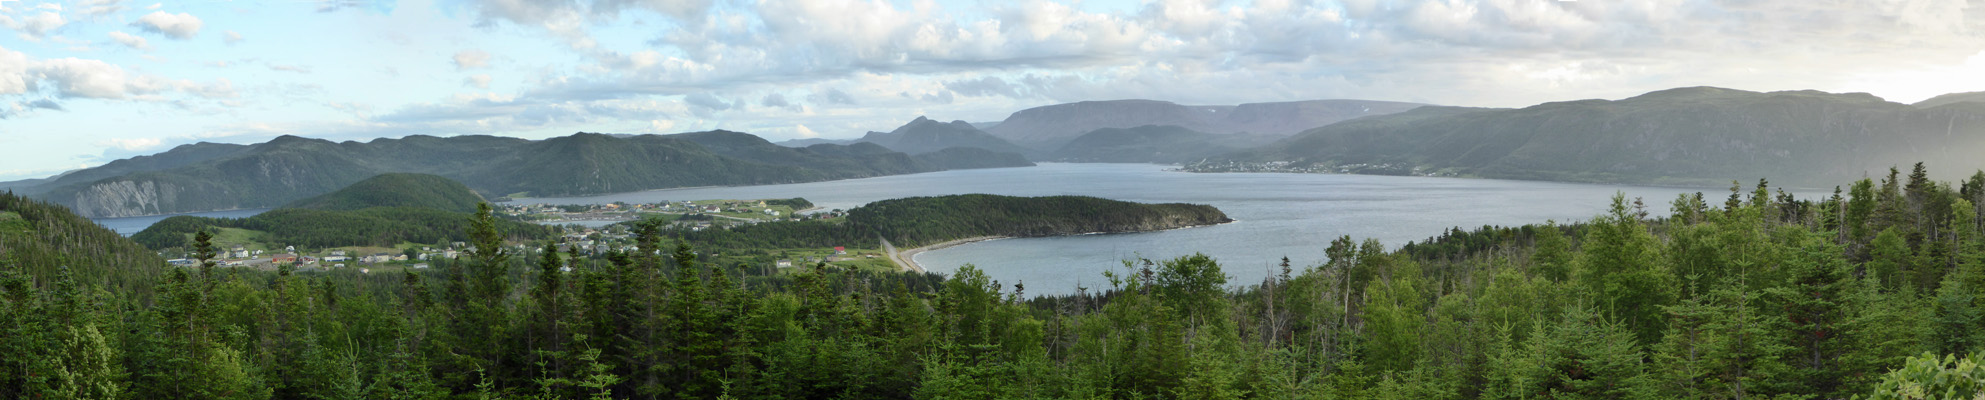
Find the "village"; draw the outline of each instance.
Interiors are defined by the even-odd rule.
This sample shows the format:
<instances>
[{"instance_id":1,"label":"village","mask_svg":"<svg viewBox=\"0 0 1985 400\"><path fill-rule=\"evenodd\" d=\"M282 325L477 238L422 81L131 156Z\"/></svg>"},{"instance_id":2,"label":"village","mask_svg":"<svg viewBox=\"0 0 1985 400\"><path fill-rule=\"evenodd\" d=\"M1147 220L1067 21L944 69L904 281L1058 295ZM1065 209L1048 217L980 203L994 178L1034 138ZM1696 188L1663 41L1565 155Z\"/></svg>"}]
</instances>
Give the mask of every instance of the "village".
<instances>
[{"instance_id":1,"label":"village","mask_svg":"<svg viewBox=\"0 0 1985 400\"><path fill-rule=\"evenodd\" d=\"M643 204L616 203L579 205L524 204L497 204L499 217L561 227L564 233L556 240L557 252L593 256L616 252L640 252L627 222L642 220L663 221L663 229L686 229L692 231L785 220L829 220L846 216L843 210L822 210L801 199L675 201ZM354 246L318 249L300 249L294 246L268 242L251 230L223 229L216 237L216 266L272 270L288 265L300 271L349 270L366 273L430 268L437 260L455 260L470 255L477 249L464 242L429 244L404 243L391 247ZM835 247L828 249L782 249L733 255L741 261L764 268L780 269L824 263L847 268L893 270L897 268L880 249L854 249ZM509 244L511 254L536 257L542 254L542 246L524 243ZM164 254L172 265L197 266L199 262L192 253Z\"/></svg>"}]
</instances>

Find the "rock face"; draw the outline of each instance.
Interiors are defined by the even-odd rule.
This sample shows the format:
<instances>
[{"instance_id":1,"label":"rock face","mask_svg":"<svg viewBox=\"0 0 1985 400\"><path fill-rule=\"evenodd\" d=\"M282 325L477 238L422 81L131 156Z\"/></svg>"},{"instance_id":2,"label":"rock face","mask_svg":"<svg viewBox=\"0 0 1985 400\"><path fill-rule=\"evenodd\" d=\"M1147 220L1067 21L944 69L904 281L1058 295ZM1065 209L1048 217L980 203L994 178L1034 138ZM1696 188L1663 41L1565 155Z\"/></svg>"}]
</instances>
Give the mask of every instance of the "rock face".
<instances>
[{"instance_id":1,"label":"rock face","mask_svg":"<svg viewBox=\"0 0 1985 400\"><path fill-rule=\"evenodd\" d=\"M114 218L160 214L164 210L172 210L181 191L178 186L168 183L145 181L116 181L93 184L76 194L69 204L77 214L90 217L105 218Z\"/></svg>"},{"instance_id":2,"label":"rock face","mask_svg":"<svg viewBox=\"0 0 1985 400\"><path fill-rule=\"evenodd\" d=\"M1148 125L1170 125L1212 134L1251 133L1261 135L1288 136L1304 130L1354 118L1396 113L1423 106L1414 103L1356 100L1324 100L1243 104L1235 106L1191 106L1152 100L1116 100L1079 102L1032 108L1016 112L986 132L1021 145L1046 150L1056 149L1082 134L1105 128L1125 129Z\"/></svg>"}]
</instances>

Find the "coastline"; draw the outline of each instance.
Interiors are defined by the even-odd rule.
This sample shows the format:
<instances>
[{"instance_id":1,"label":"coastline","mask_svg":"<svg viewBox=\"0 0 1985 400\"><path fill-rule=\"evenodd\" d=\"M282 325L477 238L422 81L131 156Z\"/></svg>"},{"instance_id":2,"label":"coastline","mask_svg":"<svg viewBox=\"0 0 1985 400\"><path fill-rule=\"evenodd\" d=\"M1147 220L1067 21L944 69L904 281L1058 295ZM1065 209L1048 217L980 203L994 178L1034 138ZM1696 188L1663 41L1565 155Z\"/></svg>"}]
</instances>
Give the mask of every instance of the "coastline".
<instances>
[{"instance_id":1,"label":"coastline","mask_svg":"<svg viewBox=\"0 0 1985 400\"><path fill-rule=\"evenodd\" d=\"M981 236L950 241L899 251L890 251L890 255L892 261L912 271L922 273L928 271L915 261L915 256L923 252L941 249L971 243L992 240L1010 238L1006 236ZM885 246L892 250L894 246L885 242Z\"/></svg>"}]
</instances>

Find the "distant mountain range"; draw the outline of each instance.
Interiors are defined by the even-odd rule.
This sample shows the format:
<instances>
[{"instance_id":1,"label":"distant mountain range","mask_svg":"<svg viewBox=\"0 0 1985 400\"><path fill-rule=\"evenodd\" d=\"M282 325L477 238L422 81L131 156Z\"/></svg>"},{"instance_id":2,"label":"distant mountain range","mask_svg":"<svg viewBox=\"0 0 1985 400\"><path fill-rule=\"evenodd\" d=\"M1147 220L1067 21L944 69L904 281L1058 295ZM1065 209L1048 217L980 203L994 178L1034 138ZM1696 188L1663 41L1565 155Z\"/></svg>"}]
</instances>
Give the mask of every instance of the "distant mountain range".
<instances>
[{"instance_id":1,"label":"distant mountain range","mask_svg":"<svg viewBox=\"0 0 1985 400\"><path fill-rule=\"evenodd\" d=\"M1890 166L1908 170L1914 162L1925 162L1931 171L1969 174L1985 165L1985 101L1973 94L1942 97L1914 105L1894 103L1863 93L1836 94L1814 91L1757 92L1705 87L1657 91L1617 101L1589 100L1547 103L1519 109L1424 107L1397 114L1364 118L1312 129L1275 144L1230 155L1227 159L1238 162L1286 161L1297 167L1308 166L1367 173L1430 174L1559 181L1718 185L1764 178L1780 184L1819 186L1884 174Z\"/></svg>"},{"instance_id":2,"label":"distant mountain range","mask_svg":"<svg viewBox=\"0 0 1985 400\"><path fill-rule=\"evenodd\" d=\"M978 129L972 124L964 121L940 122L923 117L919 117L890 132L869 132L856 142L874 143L896 151L913 154L927 153L954 147L973 147L999 152L1029 154L1035 151L1017 145Z\"/></svg>"},{"instance_id":3,"label":"distant mountain range","mask_svg":"<svg viewBox=\"0 0 1985 400\"><path fill-rule=\"evenodd\" d=\"M1359 100L1320 100L1232 105L1190 106L1163 101L1132 99L1068 103L1031 108L1015 112L1003 121L972 123L960 121L941 123L921 117L888 133L872 132L860 139L797 139L779 143L792 148L816 144L845 144L857 142L874 142L899 151L916 153L923 149L960 146L985 148L997 151L1014 151L1007 145L1032 150L1021 153L1040 160L1052 159L1048 156L1076 138L1100 129L1128 129L1146 126L1173 126L1209 134L1245 134L1262 137L1286 137L1304 130L1354 118L1395 113L1423 106L1415 103ZM941 141L942 145L900 143L919 134ZM1007 144L984 144L988 140L967 132L967 128L1003 140ZM1242 138L1225 147L1240 148L1259 139Z\"/></svg>"},{"instance_id":4,"label":"distant mountain range","mask_svg":"<svg viewBox=\"0 0 1985 400\"><path fill-rule=\"evenodd\" d=\"M1049 161L1069 162L1134 163L1190 163L1273 142L1284 137L1280 136L1245 134L1211 134L1171 125L1162 126L1149 125L1131 128L1106 128L1094 130L1074 139L1042 159Z\"/></svg>"},{"instance_id":5,"label":"distant mountain range","mask_svg":"<svg viewBox=\"0 0 1985 400\"><path fill-rule=\"evenodd\" d=\"M1149 125L1170 125L1212 134L1250 133L1258 135L1287 136L1309 129L1359 117L1390 114L1417 108L1423 104L1361 100L1322 100L1269 103L1254 103L1229 106L1190 106L1155 100L1117 100L1113 101L1088 101L1031 108L1015 112L998 125L988 128L986 132L1015 143L1037 149L1054 150L1082 135L1099 129L1112 128L1126 129Z\"/></svg>"},{"instance_id":6,"label":"distant mountain range","mask_svg":"<svg viewBox=\"0 0 1985 400\"><path fill-rule=\"evenodd\" d=\"M570 196L692 186L778 184L937 171L961 164L980 167L1032 165L1017 158L975 153L972 160L919 158L869 143L786 148L742 132L712 131L671 135L616 136L584 133L538 141L490 136L431 137L423 136L343 143L289 136L254 145L193 144L151 156L137 157L71 173L18 191L60 203L87 217L117 217L276 206L335 190L383 172L427 173L450 178L488 195Z\"/></svg>"}]
</instances>

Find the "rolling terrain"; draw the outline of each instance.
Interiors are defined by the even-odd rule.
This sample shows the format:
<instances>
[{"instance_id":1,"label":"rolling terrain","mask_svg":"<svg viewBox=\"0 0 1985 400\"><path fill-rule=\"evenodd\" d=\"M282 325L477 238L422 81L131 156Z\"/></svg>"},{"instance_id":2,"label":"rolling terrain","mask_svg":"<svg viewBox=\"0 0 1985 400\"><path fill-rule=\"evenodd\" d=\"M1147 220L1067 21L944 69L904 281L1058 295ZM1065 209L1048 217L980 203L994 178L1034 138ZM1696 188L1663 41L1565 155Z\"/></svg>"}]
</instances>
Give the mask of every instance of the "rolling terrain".
<instances>
[{"instance_id":1,"label":"rolling terrain","mask_svg":"<svg viewBox=\"0 0 1985 400\"><path fill-rule=\"evenodd\" d=\"M871 144L837 145L825 144L799 148L782 147L742 132L712 131L682 134L624 136L583 133L537 141L489 136L430 137L420 136L359 142L338 142L289 136L254 145L188 144L160 154L118 161L100 167L75 171L39 185L14 190L65 205L88 218L119 217L276 206L331 191L382 173L401 172L434 174L458 181L486 195L524 194L542 196L594 194L692 186L794 183L937 171L949 165L998 166L1032 165L1007 158L981 158L969 163L932 162Z\"/></svg>"},{"instance_id":2,"label":"rolling terrain","mask_svg":"<svg viewBox=\"0 0 1985 400\"><path fill-rule=\"evenodd\" d=\"M1431 174L1536 180L1701 185L1719 185L1767 177L1776 183L1812 187L1883 174L1891 167L1906 169L1914 162L1924 162L1934 170L1953 174L1985 168L1985 160L1975 156L1985 148L1985 102L1957 101L1926 107L1889 102L1868 94L1795 91L1764 93L1695 86L1659 91L1617 101L1589 100L1547 103L1518 109L1491 109L1428 106L1397 114L1364 118L1313 129L1278 143L1224 157L1237 162L1289 162L1291 166L1395 174Z\"/></svg>"}]
</instances>

